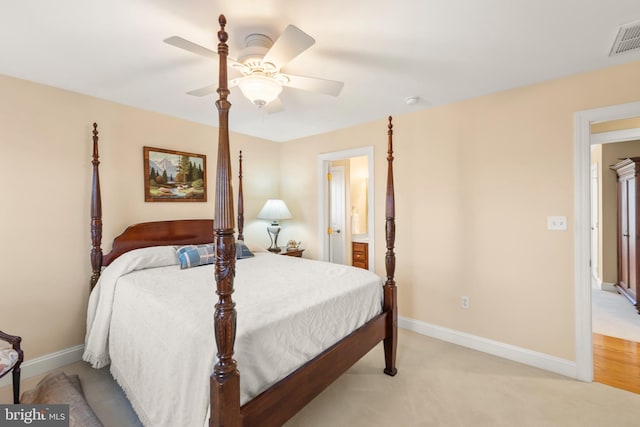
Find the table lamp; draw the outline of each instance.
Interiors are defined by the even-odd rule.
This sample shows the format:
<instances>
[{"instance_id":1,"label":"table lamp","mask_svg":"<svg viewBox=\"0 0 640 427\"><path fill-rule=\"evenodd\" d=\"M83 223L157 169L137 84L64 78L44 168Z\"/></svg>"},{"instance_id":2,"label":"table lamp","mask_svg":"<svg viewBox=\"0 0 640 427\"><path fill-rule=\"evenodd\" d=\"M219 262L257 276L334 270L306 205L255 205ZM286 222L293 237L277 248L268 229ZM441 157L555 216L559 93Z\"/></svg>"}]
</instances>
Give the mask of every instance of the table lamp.
<instances>
[{"instance_id":1,"label":"table lamp","mask_svg":"<svg viewBox=\"0 0 640 427\"><path fill-rule=\"evenodd\" d=\"M281 228L278 222L279 220L290 219L292 216L284 201L279 199L269 199L257 216L258 219L263 219L272 220L271 224L267 228L268 233L271 240L271 246L267 249L271 252L279 253L280 249L277 244L277 239Z\"/></svg>"}]
</instances>

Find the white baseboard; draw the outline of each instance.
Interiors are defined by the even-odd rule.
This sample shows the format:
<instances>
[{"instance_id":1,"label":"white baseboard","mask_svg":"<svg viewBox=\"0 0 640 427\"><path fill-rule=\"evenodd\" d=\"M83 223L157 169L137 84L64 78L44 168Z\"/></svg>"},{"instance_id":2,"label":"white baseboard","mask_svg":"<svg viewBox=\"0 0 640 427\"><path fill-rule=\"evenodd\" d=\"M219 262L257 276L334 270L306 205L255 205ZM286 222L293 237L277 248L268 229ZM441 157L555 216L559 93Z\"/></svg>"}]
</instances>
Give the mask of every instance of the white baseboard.
<instances>
[{"instance_id":1,"label":"white baseboard","mask_svg":"<svg viewBox=\"0 0 640 427\"><path fill-rule=\"evenodd\" d=\"M84 349L84 345L78 345L26 361L21 366L21 380L36 376L81 360ZM12 375L8 374L0 380L0 388L12 384Z\"/></svg>"},{"instance_id":2,"label":"white baseboard","mask_svg":"<svg viewBox=\"0 0 640 427\"><path fill-rule=\"evenodd\" d=\"M444 341L476 350L510 360L556 373L573 378L577 378L577 367L576 362L537 352L527 349L472 335L462 332L438 326L410 318L399 316L398 321L399 327L424 335Z\"/></svg>"}]
</instances>

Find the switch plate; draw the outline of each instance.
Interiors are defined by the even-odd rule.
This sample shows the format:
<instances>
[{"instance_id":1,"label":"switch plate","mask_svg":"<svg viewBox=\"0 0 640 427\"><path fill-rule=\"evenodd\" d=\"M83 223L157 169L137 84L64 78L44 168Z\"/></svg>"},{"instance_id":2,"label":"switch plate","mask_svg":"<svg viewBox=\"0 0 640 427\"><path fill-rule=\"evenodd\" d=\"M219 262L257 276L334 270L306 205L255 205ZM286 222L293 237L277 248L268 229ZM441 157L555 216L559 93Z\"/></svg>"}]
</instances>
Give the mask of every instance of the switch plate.
<instances>
[{"instance_id":1,"label":"switch plate","mask_svg":"<svg viewBox=\"0 0 640 427\"><path fill-rule=\"evenodd\" d=\"M566 231L567 229L567 217L565 216L548 216L547 218L548 222L547 226L548 230L561 231Z\"/></svg>"}]
</instances>

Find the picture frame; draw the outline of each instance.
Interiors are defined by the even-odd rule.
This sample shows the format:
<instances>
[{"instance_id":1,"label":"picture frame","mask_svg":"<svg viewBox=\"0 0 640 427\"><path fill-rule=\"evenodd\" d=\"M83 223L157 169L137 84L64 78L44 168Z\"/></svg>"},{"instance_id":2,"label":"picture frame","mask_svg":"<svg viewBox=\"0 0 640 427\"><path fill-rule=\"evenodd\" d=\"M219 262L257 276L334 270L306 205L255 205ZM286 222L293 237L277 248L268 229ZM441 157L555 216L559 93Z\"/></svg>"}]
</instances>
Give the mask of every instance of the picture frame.
<instances>
[{"instance_id":1,"label":"picture frame","mask_svg":"<svg viewBox=\"0 0 640 427\"><path fill-rule=\"evenodd\" d=\"M143 150L144 172L144 186L145 202L207 202L206 169L206 155L144 146Z\"/></svg>"}]
</instances>

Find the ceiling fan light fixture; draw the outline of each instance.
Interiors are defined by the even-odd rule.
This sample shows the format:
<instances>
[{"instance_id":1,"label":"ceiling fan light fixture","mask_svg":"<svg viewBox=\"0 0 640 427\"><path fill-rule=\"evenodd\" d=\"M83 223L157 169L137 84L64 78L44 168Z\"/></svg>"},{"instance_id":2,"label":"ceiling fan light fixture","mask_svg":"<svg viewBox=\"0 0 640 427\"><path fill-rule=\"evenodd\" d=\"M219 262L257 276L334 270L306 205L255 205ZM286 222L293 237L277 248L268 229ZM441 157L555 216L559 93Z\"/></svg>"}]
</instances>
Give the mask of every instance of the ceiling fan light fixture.
<instances>
[{"instance_id":1,"label":"ceiling fan light fixture","mask_svg":"<svg viewBox=\"0 0 640 427\"><path fill-rule=\"evenodd\" d=\"M282 85L277 81L264 75L255 73L253 74L239 79L238 84L239 87L244 96L249 99L252 103L261 107L268 104L276 99L282 91Z\"/></svg>"}]
</instances>

